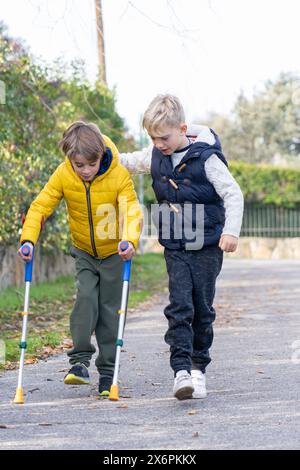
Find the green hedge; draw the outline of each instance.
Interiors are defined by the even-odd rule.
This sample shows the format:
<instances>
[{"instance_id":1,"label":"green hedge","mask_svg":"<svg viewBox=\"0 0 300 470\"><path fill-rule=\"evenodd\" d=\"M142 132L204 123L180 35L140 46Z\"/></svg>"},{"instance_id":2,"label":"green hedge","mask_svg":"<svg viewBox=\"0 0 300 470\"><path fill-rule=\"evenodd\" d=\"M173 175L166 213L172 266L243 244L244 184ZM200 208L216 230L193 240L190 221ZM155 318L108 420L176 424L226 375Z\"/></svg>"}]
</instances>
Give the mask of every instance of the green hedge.
<instances>
[{"instance_id":1,"label":"green hedge","mask_svg":"<svg viewBox=\"0 0 300 470\"><path fill-rule=\"evenodd\" d=\"M300 205L300 170L282 168L250 164L242 162L232 161L229 166L231 172L239 184L244 194L245 202L267 205L272 205L289 208L295 208Z\"/></svg>"},{"instance_id":2,"label":"green hedge","mask_svg":"<svg viewBox=\"0 0 300 470\"><path fill-rule=\"evenodd\" d=\"M229 164L230 171L241 187L246 203L262 205L274 205L279 207L294 208L300 206L300 170L277 168L279 167L256 165L232 160ZM155 202L155 197L151 185L151 176L144 177L145 199L145 204L148 205ZM139 180L137 177L135 180L136 187L139 188Z\"/></svg>"}]
</instances>

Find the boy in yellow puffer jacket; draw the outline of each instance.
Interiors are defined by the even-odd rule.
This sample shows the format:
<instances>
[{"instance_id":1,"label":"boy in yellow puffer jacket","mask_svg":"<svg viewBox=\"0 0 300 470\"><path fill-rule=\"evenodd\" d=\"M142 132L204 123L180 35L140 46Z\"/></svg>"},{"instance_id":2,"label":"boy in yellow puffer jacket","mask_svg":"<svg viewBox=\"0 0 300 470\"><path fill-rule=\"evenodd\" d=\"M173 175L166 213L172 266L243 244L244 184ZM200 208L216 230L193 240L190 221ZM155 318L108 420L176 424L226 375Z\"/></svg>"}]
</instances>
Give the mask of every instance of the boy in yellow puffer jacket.
<instances>
[{"instance_id":1,"label":"boy in yellow puffer jacket","mask_svg":"<svg viewBox=\"0 0 300 470\"><path fill-rule=\"evenodd\" d=\"M118 327L118 310L121 302L123 260L131 259L137 247L141 231L142 215L133 184L128 172L118 161L118 151L112 141L101 133L95 124L78 121L74 123L64 132L60 146L66 156L65 162L61 163L30 207L22 231L21 244L30 246L30 255L24 256L19 249L19 255L26 261L31 260L33 247L37 242L42 221L51 215L63 197L66 202L72 242L71 254L75 259L77 286L77 296L70 320L70 326L73 343L73 348L68 354L72 367L64 379L65 384L89 384L88 368L95 348L91 343L91 335L95 331L99 352L95 363L100 374L99 392L103 397L109 393L114 368L115 354L115 345ZM123 252L118 248L122 240L129 241L129 248Z\"/></svg>"}]
</instances>

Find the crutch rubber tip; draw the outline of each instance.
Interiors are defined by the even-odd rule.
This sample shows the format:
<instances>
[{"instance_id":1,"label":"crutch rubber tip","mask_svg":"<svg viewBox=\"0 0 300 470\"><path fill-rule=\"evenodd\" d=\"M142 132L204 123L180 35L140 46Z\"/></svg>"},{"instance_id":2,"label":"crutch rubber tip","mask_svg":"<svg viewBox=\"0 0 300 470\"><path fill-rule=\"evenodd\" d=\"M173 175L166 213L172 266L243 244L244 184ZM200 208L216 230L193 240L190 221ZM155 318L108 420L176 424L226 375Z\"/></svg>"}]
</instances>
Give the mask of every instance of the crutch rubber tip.
<instances>
[{"instance_id":1,"label":"crutch rubber tip","mask_svg":"<svg viewBox=\"0 0 300 470\"><path fill-rule=\"evenodd\" d=\"M118 385L111 385L109 397L109 400L113 401L117 401L119 400L118 391Z\"/></svg>"},{"instance_id":2,"label":"crutch rubber tip","mask_svg":"<svg viewBox=\"0 0 300 470\"><path fill-rule=\"evenodd\" d=\"M16 391L15 397L13 403L16 404L24 404L24 402L23 389L21 388L17 388Z\"/></svg>"}]
</instances>

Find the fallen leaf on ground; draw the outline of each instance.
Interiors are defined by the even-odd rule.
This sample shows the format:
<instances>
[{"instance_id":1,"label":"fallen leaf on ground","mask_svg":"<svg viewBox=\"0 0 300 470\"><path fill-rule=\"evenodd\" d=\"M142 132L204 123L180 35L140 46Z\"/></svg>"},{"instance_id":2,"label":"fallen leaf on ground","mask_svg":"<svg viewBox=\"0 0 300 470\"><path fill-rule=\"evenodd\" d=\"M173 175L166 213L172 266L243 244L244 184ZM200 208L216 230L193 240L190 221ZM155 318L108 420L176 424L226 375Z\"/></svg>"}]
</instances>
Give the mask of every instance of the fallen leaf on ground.
<instances>
[{"instance_id":1,"label":"fallen leaf on ground","mask_svg":"<svg viewBox=\"0 0 300 470\"><path fill-rule=\"evenodd\" d=\"M67 348L71 348L73 347L73 343L72 340L65 338L62 342L62 346Z\"/></svg>"},{"instance_id":2,"label":"fallen leaf on ground","mask_svg":"<svg viewBox=\"0 0 300 470\"><path fill-rule=\"evenodd\" d=\"M38 362L38 360L34 358L30 358L32 359L27 359L25 362L25 364L34 364Z\"/></svg>"},{"instance_id":3,"label":"fallen leaf on ground","mask_svg":"<svg viewBox=\"0 0 300 470\"><path fill-rule=\"evenodd\" d=\"M35 388L27 391L29 392L27 393L32 393L36 391L40 391L40 389L39 388Z\"/></svg>"},{"instance_id":4,"label":"fallen leaf on ground","mask_svg":"<svg viewBox=\"0 0 300 470\"><path fill-rule=\"evenodd\" d=\"M197 410L190 410L188 413L188 415L195 415L197 412Z\"/></svg>"}]
</instances>

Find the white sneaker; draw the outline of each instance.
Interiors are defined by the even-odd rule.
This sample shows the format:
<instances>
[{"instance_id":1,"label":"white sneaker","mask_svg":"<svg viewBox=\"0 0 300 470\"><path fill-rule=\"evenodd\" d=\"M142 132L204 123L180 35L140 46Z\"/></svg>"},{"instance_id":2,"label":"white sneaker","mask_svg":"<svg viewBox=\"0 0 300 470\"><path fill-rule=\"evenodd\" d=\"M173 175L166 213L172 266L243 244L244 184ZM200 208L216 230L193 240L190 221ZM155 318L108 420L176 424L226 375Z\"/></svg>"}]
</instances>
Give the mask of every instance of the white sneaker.
<instances>
[{"instance_id":1,"label":"white sneaker","mask_svg":"<svg viewBox=\"0 0 300 470\"><path fill-rule=\"evenodd\" d=\"M205 374L204 374L199 370L192 370L191 372L191 376L194 389L194 391L192 397L195 399L202 399L206 397L207 396L206 385L206 379Z\"/></svg>"},{"instance_id":2,"label":"white sneaker","mask_svg":"<svg viewBox=\"0 0 300 470\"><path fill-rule=\"evenodd\" d=\"M180 370L182 371L178 371L174 380L174 384L173 393L176 398L180 400L188 399L192 398L193 392L194 392L194 388L191 375L185 370Z\"/></svg>"}]
</instances>

